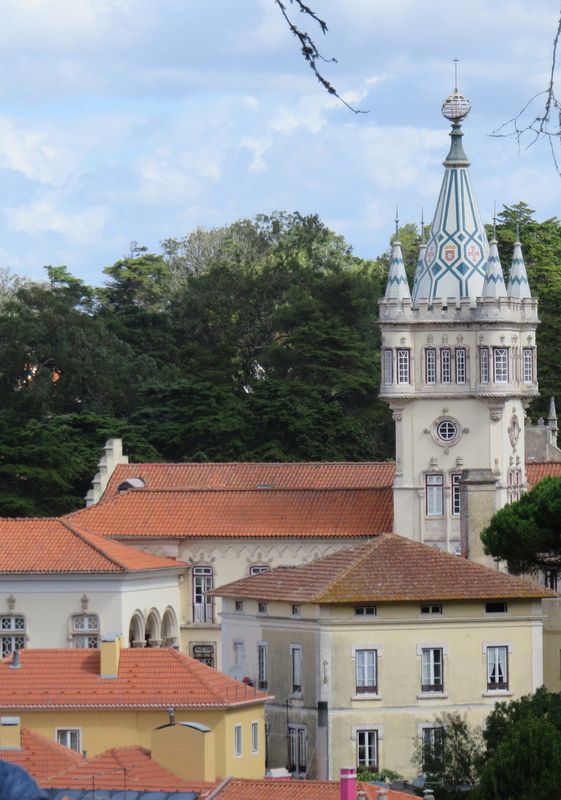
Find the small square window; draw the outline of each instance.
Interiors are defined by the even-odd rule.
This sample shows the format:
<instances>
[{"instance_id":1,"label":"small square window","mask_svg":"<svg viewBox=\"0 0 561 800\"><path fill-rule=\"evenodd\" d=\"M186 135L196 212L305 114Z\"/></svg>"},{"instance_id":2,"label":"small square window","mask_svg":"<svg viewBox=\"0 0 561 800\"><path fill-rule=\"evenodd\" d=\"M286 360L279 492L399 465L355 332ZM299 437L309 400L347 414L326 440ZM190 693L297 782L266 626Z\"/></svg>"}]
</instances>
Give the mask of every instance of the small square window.
<instances>
[{"instance_id":1,"label":"small square window","mask_svg":"<svg viewBox=\"0 0 561 800\"><path fill-rule=\"evenodd\" d=\"M259 602L258 605L258 613L261 614L267 614L267 603L263 602Z\"/></svg>"},{"instance_id":2,"label":"small square window","mask_svg":"<svg viewBox=\"0 0 561 800\"><path fill-rule=\"evenodd\" d=\"M292 616L300 617L301 609L300 605L292 605Z\"/></svg>"},{"instance_id":3,"label":"small square window","mask_svg":"<svg viewBox=\"0 0 561 800\"><path fill-rule=\"evenodd\" d=\"M244 608L244 606L243 601L239 600L236 600L235 603L235 611L238 612L243 612Z\"/></svg>"},{"instance_id":4,"label":"small square window","mask_svg":"<svg viewBox=\"0 0 561 800\"><path fill-rule=\"evenodd\" d=\"M372 606L361 606L355 607L354 612L356 616L376 616L376 606L370 605Z\"/></svg>"},{"instance_id":5,"label":"small square window","mask_svg":"<svg viewBox=\"0 0 561 800\"><path fill-rule=\"evenodd\" d=\"M421 614L426 615L442 615L442 604L422 604L421 607Z\"/></svg>"}]
</instances>

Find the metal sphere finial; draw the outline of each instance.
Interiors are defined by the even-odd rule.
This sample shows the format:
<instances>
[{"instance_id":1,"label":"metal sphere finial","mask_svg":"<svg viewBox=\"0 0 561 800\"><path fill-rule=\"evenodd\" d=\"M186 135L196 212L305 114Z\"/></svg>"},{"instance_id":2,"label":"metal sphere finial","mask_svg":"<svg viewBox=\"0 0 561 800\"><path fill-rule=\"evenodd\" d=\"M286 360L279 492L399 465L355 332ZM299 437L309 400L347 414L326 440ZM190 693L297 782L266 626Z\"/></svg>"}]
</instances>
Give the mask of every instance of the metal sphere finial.
<instances>
[{"instance_id":1,"label":"metal sphere finial","mask_svg":"<svg viewBox=\"0 0 561 800\"><path fill-rule=\"evenodd\" d=\"M471 109L471 104L456 88L445 100L442 106L442 115L453 123L458 123L467 117Z\"/></svg>"}]
</instances>

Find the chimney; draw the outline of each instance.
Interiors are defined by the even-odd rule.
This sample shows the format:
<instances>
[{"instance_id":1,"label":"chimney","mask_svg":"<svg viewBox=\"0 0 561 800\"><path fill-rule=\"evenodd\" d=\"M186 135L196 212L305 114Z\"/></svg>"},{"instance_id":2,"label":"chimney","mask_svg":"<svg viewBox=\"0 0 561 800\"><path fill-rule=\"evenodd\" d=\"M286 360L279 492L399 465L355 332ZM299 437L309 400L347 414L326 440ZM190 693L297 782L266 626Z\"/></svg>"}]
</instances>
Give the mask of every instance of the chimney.
<instances>
[{"instance_id":1,"label":"chimney","mask_svg":"<svg viewBox=\"0 0 561 800\"><path fill-rule=\"evenodd\" d=\"M0 751L5 750L21 750L21 724L20 717L2 716L0 719Z\"/></svg>"},{"instance_id":2,"label":"chimney","mask_svg":"<svg viewBox=\"0 0 561 800\"><path fill-rule=\"evenodd\" d=\"M120 656L120 652L122 641L122 634L110 633L101 636L100 647L100 678L114 679L118 677Z\"/></svg>"},{"instance_id":3,"label":"chimney","mask_svg":"<svg viewBox=\"0 0 561 800\"><path fill-rule=\"evenodd\" d=\"M342 767L340 770L340 800L356 800L357 789L356 768L348 768Z\"/></svg>"},{"instance_id":4,"label":"chimney","mask_svg":"<svg viewBox=\"0 0 561 800\"><path fill-rule=\"evenodd\" d=\"M172 721L155 729L152 733L151 744L151 756L152 760L187 781L215 782L217 777L215 760L216 756L216 744L214 732L208 727L200 723Z\"/></svg>"}]
</instances>

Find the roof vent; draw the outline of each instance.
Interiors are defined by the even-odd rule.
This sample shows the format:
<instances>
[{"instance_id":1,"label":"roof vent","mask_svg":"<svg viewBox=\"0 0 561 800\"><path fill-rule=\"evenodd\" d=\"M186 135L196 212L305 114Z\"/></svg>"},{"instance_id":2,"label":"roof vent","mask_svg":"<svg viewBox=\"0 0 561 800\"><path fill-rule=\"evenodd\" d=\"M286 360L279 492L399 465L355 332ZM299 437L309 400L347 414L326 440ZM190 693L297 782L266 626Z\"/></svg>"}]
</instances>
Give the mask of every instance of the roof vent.
<instances>
[{"instance_id":1,"label":"roof vent","mask_svg":"<svg viewBox=\"0 0 561 800\"><path fill-rule=\"evenodd\" d=\"M13 651L12 659L10 664L10 668L12 669L16 669L21 668L20 654L18 649Z\"/></svg>"},{"instance_id":2,"label":"roof vent","mask_svg":"<svg viewBox=\"0 0 561 800\"><path fill-rule=\"evenodd\" d=\"M269 483L258 483L256 486L257 489L263 489L261 490L271 489L273 488L273 484Z\"/></svg>"},{"instance_id":3,"label":"roof vent","mask_svg":"<svg viewBox=\"0 0 561 800\"><path fill-rule=\"evenodd\" d=\"M131 477L122 482L117 488L118 493L122 493L127 491L130 489L139 489L144 488L145 484L144 480L140 477Z\"/></svg>"}]
</instances>

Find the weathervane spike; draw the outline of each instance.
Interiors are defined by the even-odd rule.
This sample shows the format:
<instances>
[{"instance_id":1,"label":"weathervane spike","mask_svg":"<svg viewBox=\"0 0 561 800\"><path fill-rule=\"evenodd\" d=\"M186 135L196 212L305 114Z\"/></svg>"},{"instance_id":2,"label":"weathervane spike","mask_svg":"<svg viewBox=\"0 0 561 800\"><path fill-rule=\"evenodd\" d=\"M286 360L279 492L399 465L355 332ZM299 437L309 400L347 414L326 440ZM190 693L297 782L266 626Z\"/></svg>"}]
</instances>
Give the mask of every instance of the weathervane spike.
<instances>
[{"instance_id":1,"label":"weathervane spike","mask_svg":"<svg viewBox=\"0 0 561 800\"><path fill-rule=\"evenodd\" d=\"M396 216L395 220L396 226L396 240L399 240L399 220L398 207L396 204Z\"/></svg>"},{"instance_id":2,"label":"weathervane spike","mask_svg":"<svg viewBox=\"0 0 561 800\"><path fill-rule=\"evenodd\" d=\"M453 58L454 64L454 68L455 78L454 87L455 85L454 91L458 92L458 58Z\"/></svg>"},{"instance_id":3,"label":"weathervane spike","mask_svg":"<svg viewBox=\"0 0 561 800\"><path fill-rule=\"evenodd\" d=\"M497 218L496 211L496 199L494 202L493 227L493 239L496 240L496 222Z\"/></svg>"},{"instance_id":4,"label":"weathervane spike","mask_svg":"<svg viewBox=\"0 0 561 800\"><path fill-rule=\"evenodd\" d=\"M421 211L421 244L424 245L425 243L424 219L424 208L422 208Z\"/></svg>"},{"instance_id":5,"label":"weathervane spike","mask_svg":"<svg viewBox=\"0 0 561 800\"><path fill-rule=\"evenodd\" d=\"M520 225L518 221L516 224L516 242L519 242L520 240Z\"/></svg>"}]
</instances>

